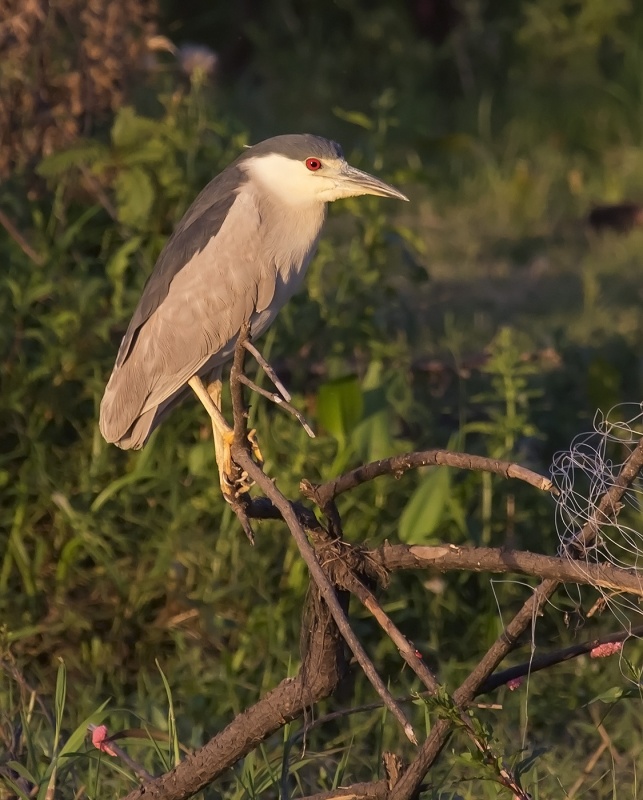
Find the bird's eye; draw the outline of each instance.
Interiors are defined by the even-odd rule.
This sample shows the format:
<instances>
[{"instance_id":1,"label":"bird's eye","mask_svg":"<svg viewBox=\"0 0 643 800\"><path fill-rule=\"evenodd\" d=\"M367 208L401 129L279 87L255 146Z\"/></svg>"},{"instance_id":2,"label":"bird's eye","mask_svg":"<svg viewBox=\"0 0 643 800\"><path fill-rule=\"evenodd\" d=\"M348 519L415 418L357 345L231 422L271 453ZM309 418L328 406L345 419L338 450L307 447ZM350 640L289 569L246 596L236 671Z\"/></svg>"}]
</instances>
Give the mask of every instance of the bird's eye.
<instances>
[{"instance_id":1,"label":"bird's eye","mask_svg":"<svg viewBox=\"0 0 643 800\"><path fill-rule=\"evenodd\" d=\"M305 163L307 168L311 171L316 171L318 170L323 166L320 160L316 158L308 158Z\"/></svg>"}]
</instances>

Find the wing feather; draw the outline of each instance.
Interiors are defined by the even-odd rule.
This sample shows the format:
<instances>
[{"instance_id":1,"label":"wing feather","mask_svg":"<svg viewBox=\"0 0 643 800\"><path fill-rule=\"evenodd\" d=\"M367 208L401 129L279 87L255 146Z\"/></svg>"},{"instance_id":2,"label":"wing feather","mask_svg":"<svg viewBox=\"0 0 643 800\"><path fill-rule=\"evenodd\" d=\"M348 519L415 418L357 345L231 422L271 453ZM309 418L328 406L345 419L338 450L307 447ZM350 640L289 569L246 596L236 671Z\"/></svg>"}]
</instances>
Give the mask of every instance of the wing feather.
<instances>
[{"instance_id":1,"label":"wing feather","mask_svg":"<svg viewBox=\"0 0 643 800\"><path fill-rule=\"evenodd\" d=\"M239 331L245 321L260 317L265 320L266 312L273 304L277 283L277 273L274 260L263 252L260 211L252 193L242 189L236 195L224 220L206 244L193 252L183 267L171 273L162 266L153 286L145 292L128 329L101 404L100 428L106 440L119 443L138 418L172 398L192 376L223 363L230 357ZM182 233L187 236L192 226L182 224Z\"/></svg>"},{"instance_id":2,"label":"wing feather","mask_svg":"<svg viewBox=\"0 0 643 800\"><path fill-rule=\"evenodd\" d=\"M236 198L236 191L243 186L246 177L243 171L235 167L229 167L206 186L193 202L166 243L146 284L120 346L115 365L120 367L129 355L138 331L167 297L171 283L176 275L189 264L192 257L202 251L221 228Z\"/></svg>"}]
</instances>

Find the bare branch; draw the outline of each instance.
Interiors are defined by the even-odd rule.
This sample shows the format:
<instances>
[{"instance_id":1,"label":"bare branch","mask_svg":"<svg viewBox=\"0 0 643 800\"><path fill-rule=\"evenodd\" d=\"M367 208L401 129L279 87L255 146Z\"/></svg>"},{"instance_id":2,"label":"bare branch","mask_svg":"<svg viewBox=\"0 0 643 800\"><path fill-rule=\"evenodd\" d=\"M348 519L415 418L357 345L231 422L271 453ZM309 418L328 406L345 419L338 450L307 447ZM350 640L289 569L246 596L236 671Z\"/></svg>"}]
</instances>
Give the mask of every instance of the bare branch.
<instances>
[{"instance_id":1,"label":"bare branch","mask_svg":"<svg viewBox=\"0 0 643 800\"><path fill-rule=\"evenodd\" d=\"M151 781L155 778L145 768L133 759L111 739L107 739L108 746L105 749L111 756L119 758L141 781ZM89 724L87 729L91 734L98 727L93 724Z\"/></svg>"},{"instance_id":2,"label":"bare branch","mask_svg":"<svg viewBox=\"0 0 643 800\"><path fill-rule=\"evenodd\" d=\"M540 655L522 663L493 674L479 689L476 696L489 693L506 684L511 680L533 674L589 653L601 644L623 642L630 638L643 638L643 625L624 631L612 632L567 648ZM338 710L324 715L306 724L306 726L292 735L286 745L290 746L314 729L322 727L326 724L355 714L371 712L382 708L382 702L373 702L368 704ZM396 698L399 703L415 702L418 695L414 694ZM431 696L434 692L421 692L420 697Z\"/></svg>"},{"instance_id":3,"label":"bare branch","mask_svg":"<svg viewBox=\"0 0 643 800\"><path fill-rule=\"evenodd\" d=\"M130 792L124 800L185 800L200 791L287 722L302 716L309 706L332 694L340 680L343 667L342 640L336 627L320 602L316 593L312 591L309 602L314 604L308 641L301 668L296 678L287 678L244 713L236 716L228 726L201 748L190 754L169 772Z\"/></svg>"},{"instance_id":4,"label":"bare branch","mask_svg":"<svg viewBox=\"0 0 643 800\"><path fill-rule=\"evenodd\" d=\"M355 635L337 599L334 589L318 561L314 550L308 540L305 532L289 500L278 490L273 482L252 459L247 451L234 445L233 450L233 458L251 477L281 513L289 528L304 560L308 567L312 578L318 586L339 629L367 677L388 708L401 725L407 737L412 743L417 744L417 740L411 726L399 705L395 701L387 689L361 644Z\"/></svg>"},{"instance_id":5,"label":"bare branch","mask_svg":"<svg viewBox=\"0 0 643 800\"><path fill-rule=\"evenodd\" d=\"M643 636L643 624L626 631L624 630L600 636L592 640L585 641L572 646L536 656L528 661L493 674L477 689L477 695L488 693L514 679L523 677L586 654L603 644L624 642L630 638L638 638Z\"/></svg>"},{"instance_id":6,"label":"bare branch","mask_svg":"<svg viewBox=\"0 0 643 800\"><path fill-rule=\"evenodd\" d=\"M273 383L286 402L290 402L292 397L278 377L276 373L269 363L264 358L260 352L249 340L244 340L243 345L253 356Z\"/></svg>"},{"instance_id":7,"label":"bare branch","mask_svg":"<svg viewBox=\"0 0 643 800\"><path fill-rule=\"evenodd\" d=\"M584 584L626 592L643 597L643 574L640 570L620 568L607 563L596 563L538 554L527 551L505 550L501 548L478 548L460 547L453 545L417 546L387 545L368 552L368 556L389 571L432 568L442 571L463 570L475 572L518 573L541 578L550 578L562 582Z\"/></svg>"},{"instance_id":8,"label":"bare branch","mask_svg":"<svg viewBox=\"0 0 643 800\"><path fill-rule=\"evenodd\" d=\"M506 627L504 631L453 695L457 707L464 710L504 658L513 648L522 634L527 628L559 586L559 581L545 578L534 591L532 595ZM583 527L576 538L576 543L580 548L594 540L601 524L607 516L611 520L615 519L620 509L620 501L643 466L643 439L641 439L622 467L614 483L601 499L593 516ZM391 791L390 800L409 800L414 795L431 765L439 754L450 732L450 723L444 720L438 720L414 761Z\"/></svg>"},{"instance_id":9,"label":"bare branch","mask_svg":"<svg viewBox=\"0 0 643 800\"><path fill-rule=\"evenodd\" d=\"M345 788L341 788L304 797L300 800L387 800L389 793L388 781L382 780L365 783L357 783Z\"/></svg>"},{"instance_id":10,"label":"bare branch","mask_svg":"<svg viewBox=\"0 0 643 800\"><path fill-rule=\"evenodd\" d=\"M484 471L525 482L541 490L553 493L557 492L549 479L515 463L468 454L438 449L426 451L408 453L372 462L357 468L337 478L314 487L320 500L320 507L329 500L364 483L384 475L399 477L407 471L426 466L445 466L474 471Z\"/></svg>"},{"instance_id":11,"label":"bare branch","mask_svg":"<svg viewBox=\"0 0 643 800\"><path fill-rule=\"evenodd\" d=\"M309 424L298 409L282 398L280 394L268 391L259 386L242 373L237 379L253 391L268 399L272 402L279 406L296 418L310 438L315 438L315 434Z\"/></svg>"}]
</instances>

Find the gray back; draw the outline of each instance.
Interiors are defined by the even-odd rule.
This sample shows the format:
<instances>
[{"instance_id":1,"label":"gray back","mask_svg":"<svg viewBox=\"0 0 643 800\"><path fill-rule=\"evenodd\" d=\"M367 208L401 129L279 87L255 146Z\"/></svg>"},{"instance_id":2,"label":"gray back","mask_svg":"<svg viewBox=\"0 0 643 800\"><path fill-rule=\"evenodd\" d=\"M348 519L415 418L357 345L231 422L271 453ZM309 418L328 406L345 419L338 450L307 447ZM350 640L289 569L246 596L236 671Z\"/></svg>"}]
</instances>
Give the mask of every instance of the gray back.
<instances>
[{"instance_id":1,"label":"gray back","mask_svg":"<svg viewBox=\"0 0 643 800\"><path fill-rule=\"evenodd\" d=\"M311 156L321 158L343 158L342 150L339 144L311 134L292 134L273 137L244 150L237 159L206 185L191 205L166 243L146 284L119 349L115 369L124 364L134 345L138 332L167 296L172 279L190 260L195 254L203 250L212 237L216 236L236 198L238 189L248 180L247 172L238 165L248 159L276 153L299 161Z\"/></svg>"}]
</instances>

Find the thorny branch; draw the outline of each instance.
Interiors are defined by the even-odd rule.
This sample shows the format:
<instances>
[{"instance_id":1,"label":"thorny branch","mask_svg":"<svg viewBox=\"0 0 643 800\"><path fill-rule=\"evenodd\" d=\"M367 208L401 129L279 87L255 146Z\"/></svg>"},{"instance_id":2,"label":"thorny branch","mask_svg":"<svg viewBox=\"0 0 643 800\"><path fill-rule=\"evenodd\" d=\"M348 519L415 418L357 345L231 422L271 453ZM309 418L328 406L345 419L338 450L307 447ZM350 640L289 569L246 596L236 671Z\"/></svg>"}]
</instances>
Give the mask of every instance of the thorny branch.
<instances>
[{"instance_id":1,"label":"thorny branch","mask_svg":"<svg viewBox=\"0 0 643 800\"><path fill-rule=\"evenodd\" d=\"M384 475L393 475L398 478L406 471L432 465L453 467L466 470L490 472L507 478L521 480L541 490L555 493L556 491L549 479L515 463L469 454L438 449L404 454L376 461L359 467L337 478L314 487L321 508L329 500L364 483Z\"/></svg>"}]
</instances>

